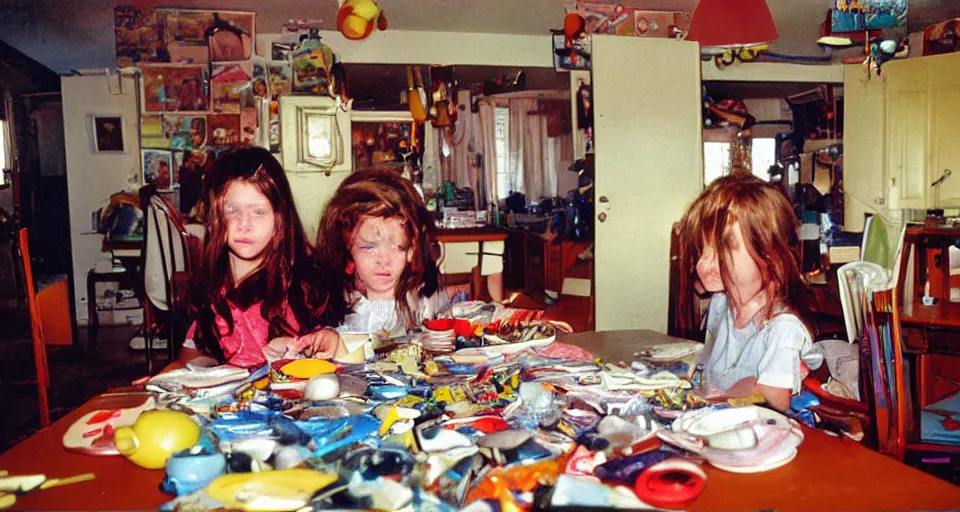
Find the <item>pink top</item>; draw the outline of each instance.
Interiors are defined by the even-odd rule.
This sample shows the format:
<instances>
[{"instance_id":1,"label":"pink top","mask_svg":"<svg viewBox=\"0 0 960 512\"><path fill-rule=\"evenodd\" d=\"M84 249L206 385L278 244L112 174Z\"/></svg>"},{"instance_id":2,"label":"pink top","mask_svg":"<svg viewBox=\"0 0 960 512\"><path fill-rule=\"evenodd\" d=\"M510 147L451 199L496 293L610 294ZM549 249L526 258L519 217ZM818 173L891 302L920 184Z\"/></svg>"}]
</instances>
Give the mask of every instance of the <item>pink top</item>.
<instances>
[{"instance_id":1,"label":"pink top","mask_svg":"<svg viewBox=\"0 0 960 512\"><path fill-rule=\"evenodd\" d=\"M245 310L242 310L232 302L228 301L234 324L233 332L228 335L228 324L224 318L216 315L216 322L220 335L220 345L228 364L239 367L246 368L256 367L267 363L267 359L263 352L263 348L269 343L269 322L259 313L263 301L255 303ZM188 330L183 346L196 350L196 345L193 339L196 328L196 321ZM285 320L295 329L299 329L298 322L289 308L285 308Z\"/></svg>"}]
</instances>

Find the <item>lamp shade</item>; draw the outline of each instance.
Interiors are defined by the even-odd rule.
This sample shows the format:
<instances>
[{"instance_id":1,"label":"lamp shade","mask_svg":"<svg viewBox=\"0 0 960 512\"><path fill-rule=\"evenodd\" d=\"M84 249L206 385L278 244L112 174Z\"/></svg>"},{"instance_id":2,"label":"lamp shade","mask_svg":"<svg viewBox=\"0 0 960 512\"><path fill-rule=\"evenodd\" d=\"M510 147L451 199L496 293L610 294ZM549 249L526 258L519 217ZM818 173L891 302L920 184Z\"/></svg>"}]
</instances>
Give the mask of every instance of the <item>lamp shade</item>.
<instances>
[{"instance_id":1,"label":"lamp shade","mask_svg":"<svg viewBox=\"0 0 960 512\"><path fill-rule=\"evenodd\" d=\"M771 14L765 0L701 0L694 12L686 39L699 42L701 47L746 46L771 42L779 37Z\"/></svg>"}]
</instances>

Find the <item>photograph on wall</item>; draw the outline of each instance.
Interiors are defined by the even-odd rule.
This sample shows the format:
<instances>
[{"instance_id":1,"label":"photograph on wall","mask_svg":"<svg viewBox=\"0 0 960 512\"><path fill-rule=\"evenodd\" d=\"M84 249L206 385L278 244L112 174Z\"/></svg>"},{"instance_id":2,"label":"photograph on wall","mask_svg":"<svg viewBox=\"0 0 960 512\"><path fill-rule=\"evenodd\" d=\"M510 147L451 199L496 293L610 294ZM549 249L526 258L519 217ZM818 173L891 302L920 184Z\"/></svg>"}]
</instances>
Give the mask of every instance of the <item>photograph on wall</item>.
<instances>
[{"instance_id":1,"label":"photograph on wall","mask_svg":"<svg viewBox=\"0 0 960 512\"><path fill-rule=\"evenodd\" d=\"M206 129L206 116L195 116L166 115L162 116L164 133L170 141L170 147L177 149L193 149L203 147L206 143L207 130Z\"/></svg>"},{"instance_id":2,"label":"photograph on wall","mask_svg":"<svg viewBox=\"0 0 960 512\"><path fill-rule=\"evenodd\" d=\"M270 61L267 66L269 93L272 99L276 99L282 95L289 95L292 91L292 67L290 62L282 61Z\"/></svg>"},{"instance_id":3,"label":"photograph on wall","mask_svg":"<svg viewBox=\"0 0 960 512\"><path fill-rule=\"evenodd\" d=\"M268 60L255 56L252 62L253 68L253 82L252 87L253 93L256 98L268 98L270 94L269 94L267 66Z\"/></svg>"},{"instance_id":4,"label":"photograph on wall","mask_svg":"<svg viewBox=\"0 0 960 512\"><path fill-rule=\"evenodd\" d=\"M96 152L125 152L125 146L123 116L119 115L95 115L91 117L92 127L92 131L94 138L94 147Z\"/></svg>"},{"instance_id":5,"label":"photograph on wall","mask_svg":"<svg viewBox=\"0 0 960 512\"><path fill-rule=\"evenodd\" d=\"M173 164L172 154L169 150L141 149L142 157L143 185L150 184L155 185L158 191L168 191L172 190L174 179L172 168Z\"/></svg>"},{"instance_id":6,"label":"photograph on wall","mask_svg":"<svg viewBox=\"0 0 960 512\"><path fill-rule=\"evenodd\" d=\"M218 146L237 146L240 142L240 134L241 130L240 121L240 115L236 114L219 114L207 116L207 144Z\"/></svg>"},{"instance_id":7,"label":"photograph on wall","mask_svg":"<svg viewBox=\"0 0 960 512\"><path fill-rule=\"evenodd\" d=\"M142 115L140 118L140 125L141 147L148 148L171 148L171 140L167 136L163 126L163 118L159 115Z\"/></svg>"},{"instance_id":8,"label":"photograph on wall","mask_svg":"<svg viewBox=\"0 0 960 512\"><path fill-rule=\"evenodd\" d=\"M212 109L216 112L223 113L240 113L241 109L254 106L252 81L253 67L250 61L226 64L214 64L211 76L210 85Z\"/></svg>"},{"instance_id":9,"label":"photograph on wall","mask_svg":"<svg viewBox=\"0 0 960 512\"><path fill-rule=\"evenodd\" d=\"M253 53L253 47L255 39L255 13L218 11L212 13L212 19L211 24L206 33L210 50L210 57L212 62L217 62L249 60Z\"/></svg>"},{"instance_id":10,"label":"photograph on wall","mask_svg":"<svg viewBox=\"0 0 960 512\"><path fill-rule=\"evenodd\" d=\"M142 78L141 82L144 113L175 112L199 112L208 110L207 66L202 65L151 64L140 66Z\"/></svg>"},{"instance_id":11,"label":"photograph on wall","mask_svg":"<svg viewBox=\"0 0 960 512\"><path fill-rule=\"evenodd\" d=\"M212 13L208 11L176 10L161 10L164 16L164 40L170 55L170 61L174 63L205 63L209 61L209 50L205 31L212 25Z\"/></svg>"},{"instance_id":12,"label":"photograph on wall","mask_svg":"<svg viewBox=\"0 0 960 512\"><path fill-rule=\"evenodd\" d=\"M354 169L359 170L372 167L396 165L403 166L404 157L411 152L412 131L413 123L407 122L353 121L351 125L351 141L354 159Z\"/></svg>"},{"instance_id":13,"label":"photograph on wall","mask_svg":"<svg viewBox=\"0 0 960 512\"><path fill-rule=\"evenodd\" d=\"M252 107L248 107L241 110L240 121L240 144L244 146L250 146L254 145L257 131L257 109Z\"/></svg>"},{"instance_id":14,"label":"photograph on wall","mask_svg":"<svg viewBox=\"0 0 960 512\"><path fill-rule=\"evenodd\" d=\"M169 58L164 42L162 31L162 17L153 9L141 9L131 6L116 6L114 10L114 23L117 63L119 67L129 67L141 62L168 62Z\"/></svg>"},{"instance_id":15,"label":"photograph on wall","mask_svg":"<svg viewBox=\"0 0 960 512\"><path fill-rule=\"evenodd\" d=\"M831 27L833 32L860 32L870 30L907 28L908 0L835 0L834 7L831 11Z\"/></svg>"}]
</instances>

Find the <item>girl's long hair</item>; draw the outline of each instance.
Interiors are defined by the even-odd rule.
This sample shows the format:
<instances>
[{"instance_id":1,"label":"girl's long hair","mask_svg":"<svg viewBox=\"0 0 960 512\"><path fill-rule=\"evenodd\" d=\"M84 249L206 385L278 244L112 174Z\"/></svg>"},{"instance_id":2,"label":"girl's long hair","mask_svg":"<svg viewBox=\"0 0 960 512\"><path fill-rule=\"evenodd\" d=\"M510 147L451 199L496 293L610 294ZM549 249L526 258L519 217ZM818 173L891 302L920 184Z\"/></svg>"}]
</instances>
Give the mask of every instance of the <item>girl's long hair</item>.
<instances>
[{"instance_id":1,"label":"girl's long hair","mask_svg":"<svg viewBox=\"0 0 960 512\"><path fill-rule=\"evenodd\" d=\"M396 218L402 222L412 250L412 258L401 274L395 294L398 316L411 328L415 323L411 298L425 298L434 294L439 288L439 272L430 245L430 235L434 229L433 221L420 195L408 180L402 177L395 171L384 169L371 169L353 173L343 181L326 206L320 221L317 239L317 254L322 264L341 274L345 275L352 258L350 251L358 228L365 218ZM346 280L347 293L358 291L354 280Z\"/></svg>"},{"instance_id":2,"label":"girl's long hair","mask_svg":"<svg viewBox=\"0 0 960 512\"><path fill-rule=\"evenodd\" d=\"M720 274L729 302L735 310L741 307L736 293L730 293L734 288L731 258L731 230L738 222L748 252L759 267L763 281L761 292L766 294L767 303L755 319L760 327L780 311L787 311L799 317L811 334L815 332L808 305L806 285L801 276L799 263L800 257L799 225L789 201L778 188L751 175L737 175L718 178L706 188L687 210L680 223L680 249L679 318L686 324L698 320L692 312L695 308L694 286L699 282L696 268L706 246L713 248L717 257ZM685 330L699 326L683 325Z\"/></svg>"},{"instance_id":3,"label":"girl's long hair","mask_svg":"<svg viewBox=\"0 0 960 512\"><path fill-rule=\"evenodd\" d=\"M227 300L243 310L261 301L260 313L270 324L269 337L299 335L314 330L321 325L339 325L343 320L346 309L342 279L337 273L324 271L313 258L313 248L306 240L303 228L295 207L289 183L280 164L266 149L253 147L235 151L220 158L205 178L203 196L207 206L206 237L199 264L191 277L189 292L189 310L196 321L195 343L200 351L223 361L224 355L219 342L220 336L215 322L217 315L227 321L228 333L232 333L235 324ZM234 282L229 262L228 227L224 210L224 199L229 185L235 182L252 184L268 199L275 213L274 235L264 249L264 257L260 267L239 283ZM296 327L287 321L287 307L297 323Z\"/></svg>"}]
</instances>

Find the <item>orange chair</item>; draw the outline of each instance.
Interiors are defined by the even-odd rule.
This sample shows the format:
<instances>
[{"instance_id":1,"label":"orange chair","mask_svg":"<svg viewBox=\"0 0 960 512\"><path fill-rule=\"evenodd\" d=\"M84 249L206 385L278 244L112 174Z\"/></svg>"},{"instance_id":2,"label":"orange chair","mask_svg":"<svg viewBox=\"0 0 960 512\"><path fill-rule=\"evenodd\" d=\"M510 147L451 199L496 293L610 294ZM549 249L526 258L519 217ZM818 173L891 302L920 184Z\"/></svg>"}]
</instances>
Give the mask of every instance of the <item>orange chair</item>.
<instances>
[{"instance_id":1,"label":"orange chair","mask_svg":"<svg viewBox=\"0 0 960 512\"><path fill-rule=\"evenodd\" d=\"M19 251L22 264L28 306L30 315L37 383L39 408L42 428L50 426L50 418L48 398L47 394L50 383L50 379L43 333L43 329L39 304L33 278L29 247L28 229L23 228L19 230Z\"/></svg>"}]
</instances>

